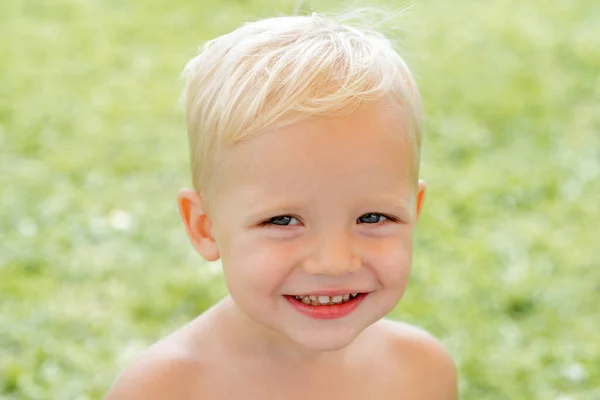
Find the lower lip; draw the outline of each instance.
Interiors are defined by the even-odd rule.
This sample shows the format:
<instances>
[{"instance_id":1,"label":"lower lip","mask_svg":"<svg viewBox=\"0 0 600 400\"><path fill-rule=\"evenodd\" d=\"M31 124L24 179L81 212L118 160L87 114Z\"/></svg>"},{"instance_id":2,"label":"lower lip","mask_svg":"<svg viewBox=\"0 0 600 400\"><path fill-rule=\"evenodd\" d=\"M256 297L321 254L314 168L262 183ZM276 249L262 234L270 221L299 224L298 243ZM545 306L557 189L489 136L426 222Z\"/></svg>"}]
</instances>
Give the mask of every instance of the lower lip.
<instances>
[{"instance_id":1,"label":"lower lip","mask_svg":"<svg viewBox=\"0 0 600 400\"><path fill-rule=\"evenodd\" d=\"M341 318L353 312L367 295L367 293L362 293L348 302L330 305L320 305L316 306L308 305L296 299L292 296L284 296L288 301L296 310L305 315L314 319L328 320Z\"/></svg>"}]
</instances>

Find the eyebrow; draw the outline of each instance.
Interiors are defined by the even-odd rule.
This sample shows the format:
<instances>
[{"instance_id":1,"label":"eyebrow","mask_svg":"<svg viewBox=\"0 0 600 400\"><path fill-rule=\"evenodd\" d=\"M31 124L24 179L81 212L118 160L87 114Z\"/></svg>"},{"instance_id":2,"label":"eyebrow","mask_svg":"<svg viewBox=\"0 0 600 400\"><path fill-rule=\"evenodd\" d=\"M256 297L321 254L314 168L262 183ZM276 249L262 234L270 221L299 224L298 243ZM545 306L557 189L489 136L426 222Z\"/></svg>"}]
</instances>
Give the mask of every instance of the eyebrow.
<instances>
[{"instance_id":1,"label":"eyebrow","mask_svg":"<svg viewBox=\"0 0 600 400\"><path fill-rule=\"evenodd\" d=\"M412 217L413 211L413 207L410 201L407 201L403 196L392 194L379 194L371 197L370 200L373 203L383 203L388 204L398 209L401 214L399 217L408 218Z\"/></svg>"},{"instance_id":2,"label":"eyebrow","mask_svg":"<svg viewBox=\"0 0 600 400\"><path fill-rule=\"evenodd\" d=\"M404 208L410 208L410 202L406 201L402 195L396 194L391 194L386 193L380 194L370 196L369 198L378 201L390 203L400 206Z\"/></svg>"},{"instance_id":3,"label":"eyebrow","mask_svg":"<svg viewBox=\"0 0 600 400\"><path fill-rule=\"evenodd\" d=\"M272 196L266 201L260 197L261 191L249 187L237 196L249 205L244 220L247 223L254 223L255 221L264 219L275 216L293 213L308 208L308 202L301 202L295 201L284 196Z\"/></svg>"},{"instance_id":4,"label":"eyebrow","mask_svg":"<svg viewBox=\"0 0 600 400\"><path fill-rule=\"evenodd\" d=\"M299 210L304 208L300 204L294 204L290 203L289 205L279 204L271 206L262 206L255 209L251 209L244 219L244 223L249 225L259 221L274 217L275 216L295 214L294 210Z\"/></svg>"}]
</instances>

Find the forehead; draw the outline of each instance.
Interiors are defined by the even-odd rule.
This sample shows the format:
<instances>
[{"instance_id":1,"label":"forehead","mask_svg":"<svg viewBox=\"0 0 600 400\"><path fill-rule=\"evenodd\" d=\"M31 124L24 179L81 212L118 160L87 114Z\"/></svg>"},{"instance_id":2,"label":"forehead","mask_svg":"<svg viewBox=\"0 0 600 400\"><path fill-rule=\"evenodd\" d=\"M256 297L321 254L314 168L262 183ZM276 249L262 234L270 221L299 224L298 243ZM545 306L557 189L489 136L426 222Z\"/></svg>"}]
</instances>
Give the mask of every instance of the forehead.
<instances>
[{"instance_id":1,"label":"forehead","mask_svg":"<svg viewBox=\"0 0 600 400\"><path fill-rule=\"evenodd\" d=\"M412 186L411 167L414 157L405 119L395 106L384 103L376 103L361 107L354 114L344 117L311 119L282 128L265 132L257 136L238 143L224 152L218 180L219 192L231 194L235 190L235 196L286 193L300 196L324 194L333 191L353 191L367 193L374 191L399 194Z\"/></svg>"}]
</instances>

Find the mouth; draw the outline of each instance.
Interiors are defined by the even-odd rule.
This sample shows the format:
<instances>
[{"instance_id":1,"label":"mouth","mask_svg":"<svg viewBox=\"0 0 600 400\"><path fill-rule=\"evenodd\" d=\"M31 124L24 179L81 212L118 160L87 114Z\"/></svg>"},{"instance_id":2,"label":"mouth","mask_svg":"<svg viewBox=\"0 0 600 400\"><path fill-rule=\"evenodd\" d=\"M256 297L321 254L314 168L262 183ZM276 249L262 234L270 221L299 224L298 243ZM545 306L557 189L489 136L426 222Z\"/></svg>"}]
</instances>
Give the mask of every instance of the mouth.
<instances>
[{"instance_id":1,"label":"mouth","mask_svg":"<svg viewBox=\"0 0 600 400\"><path fill-rule=\"evenodd\" d=\"M328 306L350 302L360 295L362 293L348 293L350 294L337 295L335 296L317 295L288 296L298 301L303 303L307 305L318 306Z\"/></svg>"},{"instance_id":2,"label":"mouth","mask_svg":"<svg viewBox=\"0 0 600 400\"><path fill-rule=\"evenodd\" d=\"M302 314L315 319L335 319L343 317L353 312L369 293L350 293L346 294L333 296L317 295L286 295L284 296L293 307Z\"/></svg>"}]
</instances>

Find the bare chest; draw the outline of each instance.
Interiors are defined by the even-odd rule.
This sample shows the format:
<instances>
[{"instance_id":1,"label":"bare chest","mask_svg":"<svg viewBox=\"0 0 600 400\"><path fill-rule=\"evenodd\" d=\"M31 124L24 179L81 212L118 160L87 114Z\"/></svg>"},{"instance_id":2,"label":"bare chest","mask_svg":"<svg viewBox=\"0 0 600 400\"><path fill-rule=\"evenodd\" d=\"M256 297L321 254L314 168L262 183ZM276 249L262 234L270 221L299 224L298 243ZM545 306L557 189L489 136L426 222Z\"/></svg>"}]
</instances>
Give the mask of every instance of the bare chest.
<instances>
[{"instance_id":1,"label":"bare chest","mask_svg":"<svg viewBox=\"0 0 600 400\"><path fill-rule=\"evenodd\" d=\"M345 371L342 367L341 371L332 371L315 374L297 371L248 371L235 375L223 374L212 379L210 395L202 398L241 400L278 400L282 399L291 400L327 400L343 398L345 400L396 400L407 398L403 392L402 380L387 371L373 371L368 373L353 371Z\"/></svg>"}]
</instances>

